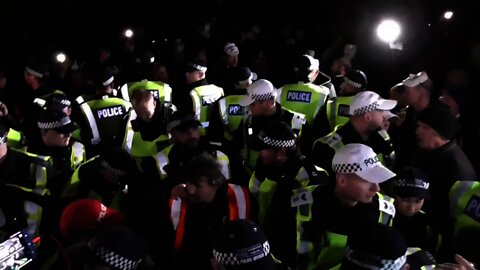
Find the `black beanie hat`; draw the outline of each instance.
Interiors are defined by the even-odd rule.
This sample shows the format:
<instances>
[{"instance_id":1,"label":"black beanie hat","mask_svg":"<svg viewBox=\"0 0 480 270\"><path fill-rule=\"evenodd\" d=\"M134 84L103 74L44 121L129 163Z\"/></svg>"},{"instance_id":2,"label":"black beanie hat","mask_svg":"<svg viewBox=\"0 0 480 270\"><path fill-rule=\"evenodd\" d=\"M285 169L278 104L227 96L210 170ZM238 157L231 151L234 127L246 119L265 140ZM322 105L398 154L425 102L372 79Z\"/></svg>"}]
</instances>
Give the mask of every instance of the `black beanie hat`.
<instances>
[{"instance_id":1,"label":"black beanie hat","mask_svg":"<svg viewBox=\"0 0 480 270\"><path fill-rule=\"evenodd\" d=\"M449 140L453 138L455 134L456 128L456 120L449 110L449 109L444 106L440 105L434 105L423 110L418 117L418 121L428 125L444 138Z\"/></svg>"}]
</instances>

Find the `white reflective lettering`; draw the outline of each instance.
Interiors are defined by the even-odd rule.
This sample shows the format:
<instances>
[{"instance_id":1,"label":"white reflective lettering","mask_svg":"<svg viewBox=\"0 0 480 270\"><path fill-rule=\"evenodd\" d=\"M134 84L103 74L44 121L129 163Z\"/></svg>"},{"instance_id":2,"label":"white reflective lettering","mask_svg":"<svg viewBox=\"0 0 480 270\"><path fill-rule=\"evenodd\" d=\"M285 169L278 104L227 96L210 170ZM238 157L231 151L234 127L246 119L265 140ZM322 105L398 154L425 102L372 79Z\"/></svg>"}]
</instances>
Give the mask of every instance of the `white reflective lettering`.
<instances>
[{"instance_id":1,"label":"white reflective lettering","mask_svg":"<svg viewBox=\"0 0 480 270\"><path fill-rule=\"evenodd\" d=\"M97 114L99 119L112 117L122 115L124 114L123 109L121 106L116 106L118 107L114 107L102 109L97 111Z\"/></svg>"}]
</instances>

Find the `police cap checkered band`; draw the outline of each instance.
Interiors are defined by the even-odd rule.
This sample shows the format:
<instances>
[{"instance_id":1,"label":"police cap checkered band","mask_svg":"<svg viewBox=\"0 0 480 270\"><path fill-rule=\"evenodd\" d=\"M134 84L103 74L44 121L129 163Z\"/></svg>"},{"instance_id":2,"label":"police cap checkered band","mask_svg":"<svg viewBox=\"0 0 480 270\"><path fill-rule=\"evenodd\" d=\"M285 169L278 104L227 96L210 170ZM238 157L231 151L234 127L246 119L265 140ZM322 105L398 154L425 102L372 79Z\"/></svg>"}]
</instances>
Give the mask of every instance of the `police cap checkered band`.
<instances>
[{"instance_id":1,"label":"police cap checkered band","mask_svg":"<svg viewBox=\"0 0 480 270\"><path fill-rule=\"evenodd\" d=\"M402 268L405 264L407 260L407 253L393 260L385 259L378 256L373 256L369 254L365 254L356 252L351 248L348 245L345 249L345 253L344 258L348 261L355 265L359 266L365 269L374 270L398 270Z\"/></svg>"},{"instance_id":2,"label":"police cap checkered band","mask_svg":"<svg viewBox=\"0 0 480 270\"><path fill-rule=\"evenodd\" d=\"M191 68L192 67L197 70L202 72L206 72L207 71L207 67L197 64L191 64Z\"/></svg>"},{"instance_id":3,"label":"police cap checkered band","mask_svg":"<svg viewBox=\"0 0 480 270\"><path fill-rule=\"evenodd\" d=\"M102 261L116 269L127 270L132 270L137 269L142 260L142 259L136 261L130 260L121 256L118 254L103 247L99 247L101 248L96 249L96 254Z\"/></svg>"},{"instance_id":4,"label":"police cap checkered band","mask_svg":"<svg viewBox=\"0 0 480 270\"><path fill-rule=\"evenodd\" d=\"M354 110L353 115L360 115L368 112L377 110L377 109L379 106L378 102L374 102L374 103L368 105Z\"/></svg>"},{"instance_id":5,"label":"police cap checkered band","mask_svg":"<svg viewBox=\"0 0 480 270\"><path fill-rule=\"evenodd\" d=\"M115 168L105 160L102 160L100 164L101 164L102 167L108 170L117 175L122 176L126 174L125 172L119 169Z\"/></svg>"},{"instance_id":6,"label":"police cap checkered band","mask_svg":"<svg viewBox=\"0 0 480 270\"><path fill-rule=\"evenodd\" d=\"M369 112L378 110L381 111L386 111L391 110L397 105L397 101L393 100L385 99L381 98L378 94L372 91L361 91L354 96L350 105L349 110L349 115L360 115Z\"/></svg>"},{"instance_id":7,"label":"police cap checkered band","mask_svg":"<svg viewBox=\"0 0 480 270\"><path fill-rule=\"evenodd\" d=\"M215 249L213 251L213 255L215 260L221 264L227 266L233 266L251 263L261 259L269 255L270 251L270 246L267 240L263 243L260 243L250 247L238 250L235 252L222 252Z\"/></svg>"},{"instance_id":8,"label":"police cap checkered band","mask_svg":"<svg viewBox=\"0 0 480 270\"><path fill-rule=\"evenodd\" d=\"M40 129L53 129L65 126L71 123L71 119L67 116L56 121L48 122L38 122L37 124Z\"/></svg>"},{"instance_id":9,"label":"police cap checkered band","mask_svg":"<svg viewBox=\"0 0 480 270\"><path fill-rule=\"evenodd\" d=\"M394 186L399 187L410 187L423 189L428 190L429 188L429 183L424 181L420 179L396 179L394 182Z\"/></svg>"},{"instance_id":10,"label":"police cap checkered band","mask_svg":"<svg viewBox=\"0 0 480 270\"><path fill-rule=\"evenodd\" d=\"M349 163L347 164L332 164L333 171L337 173L355 173L363 170L360 164L356 163Z\"/></svg>"},{"instance_id":11,"label":"police cap checkered band","mask_svg":"<svg viewBox=\"0 0 480 270\"><path fill-rule=\"evenodd\" d=\"M362 84L355 82L348 78L349 77L344 76L344 80L346 83L351 85L355 87L356 88L361 88L362 86Z\"/></svg>"},{"instance_id":12,"label":"police cap checkered band","mask_svg":"<svg viewBox=\"0 0 480 270\"><path fill-rule=\"evenodd\" d=\"M48 72L44 74L41 73L29 67L26 67L25 70L26 72L31 74L39 78L43 78L44 76L48 76Z\"/></svg>"},{"instance_id":13,"label":"police cap checkered band","mask_svg":"<svg viewBox=\"0 0 480 270\"><path fill-rule=\"evenodd\" d=\"M373 150L372 148L366 145L355 143L347 144L339 148L336 152L332 160L332 168L335 173L353 173L360 177L364 180L369 182L378 184L390 179L396 175L382 164L377 154Z\"/></svg>"},{"instance_id":14,"label":"police cap checkered band","mask_svg":"<svg viewBox=\"0 0 480 270\"><path fill-rule=\"evenodd\" d=\"M269 146L279 148L287 148L291 147L295 145L295 139L286 140L274 139L267 136L265 136L261 138L263 142L264 143Z\"/></svg>"},{"instance_id":15,"label":"police cap checkered band","mask_svg":"<svg viewBox=\"0 0 480 270\"><path fill-rule=\"evenodd\" d=\"M274 92L269 92L271 93L257 94L252 94L251 97L254 101L259 101L268 100L276 97Z\"/></svg>"},{"instance_id":16,"label":"police cap checkered band","mask_svg":"<svg viewBox=\"0 0 480 270\"><path fill-rule=\"evenodd\" d=\"M71 101L67 99L63 99L59 101L59 103L65 106L71 106Z\"/></svg>"}]
</instances>

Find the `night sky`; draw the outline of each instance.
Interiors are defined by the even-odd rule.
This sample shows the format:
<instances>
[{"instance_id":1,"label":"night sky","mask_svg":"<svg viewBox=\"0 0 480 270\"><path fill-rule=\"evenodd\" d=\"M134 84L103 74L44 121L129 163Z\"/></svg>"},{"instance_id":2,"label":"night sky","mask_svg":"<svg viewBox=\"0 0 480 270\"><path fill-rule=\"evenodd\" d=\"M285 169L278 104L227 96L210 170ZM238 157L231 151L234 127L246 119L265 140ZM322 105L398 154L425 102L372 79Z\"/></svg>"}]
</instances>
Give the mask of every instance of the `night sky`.
<instances>
[{"instance_id":1,"label":"night sky","mask_svg":"<svg viewBox=\"0 0 480 270\"><path fill-rule=\"evenodd\" d=\"M375 68L381 66L383 72L393 80L405 77L406 73L426 69L431 71L433 77L443 77L448 67L469 65L469 47L480 40L480 22L475 17L479 10L475 1L417 0L401 0L397 1L377 0L364 1L346 0L313 1L297 0L280 5L277 1L255 1L251 0L233 1L226 0L206 1L158 1L153 9L152 1L131 1L119 3L112 1L80 1L15 1L16 6L2 9L0 24L1 39L0 48L0 62L9 69L21 69L32 56L50 57L56 51L63 50L77 58L85 57L103 44L113 44L121 38L121 31L127 27L144 28L143 40L186 38L196 31L205 22L215 18L216 31L225 39L235 40L235 34L254 25L258 25L271 36L280 35L285 28L296 29L303 28L307 32L307 44L320 53L331 45L335 37L342 36L344 40L358 45L357 62L375 78ZM374 28L381 18L393 16L403 25L402 40L405 49L401 52L390 50L376 39ZM449 8L455 12L453 20L447 22L441 19L443 12ZM8 20L5 14L14 14Z\"/></svg>"}]
</instances>

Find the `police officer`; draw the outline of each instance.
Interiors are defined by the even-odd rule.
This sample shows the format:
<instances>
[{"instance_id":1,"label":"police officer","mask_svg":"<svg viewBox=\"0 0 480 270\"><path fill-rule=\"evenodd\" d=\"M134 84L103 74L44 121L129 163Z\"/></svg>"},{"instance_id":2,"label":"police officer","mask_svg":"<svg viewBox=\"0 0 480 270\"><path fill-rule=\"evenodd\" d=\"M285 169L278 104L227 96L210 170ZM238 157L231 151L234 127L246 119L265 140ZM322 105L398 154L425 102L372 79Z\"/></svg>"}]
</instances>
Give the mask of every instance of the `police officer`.
<instances>
[{"instance_id":1,"label":"police officer","mask_svg":"<svg viewBox=\"0 0 480 270\"><path fill-rule=\"evenodd\" d=\"M346 123L349 119L349 107L351 104L353 97L354 96L361 91L366 90L367 84L367 78L364 72L360 70L351 70L342 77L343 81L340 85L340 90L338 94L335 98L329 99L325 108L326 117L328 122L329 131L333 131L336 126Z\"/></svg>"},{"instance_id":2,"label":"police officer","mask_svg":"<svg viewBox=\"0 0 480 270\"><path fill-rule=\"evenodd\" d=\"M258 221L270 241L271 250L275 257L290 267L296 267L296 206L302 204L308 204L308 200L304 200L303 193L307 186L328 182L328 176L324 170L315 166L301 155L296 145L296 136L288 125L280 121L275 121L267 124L258 135L258 144L255 149L260 150L260 156L249 184L250 191L257 201L259 208Z\"/></svg>"},{"instance_id":3,"label":"police officer","mask_svg":"<svg viewBox=\"0 0 480 270\"><path fill-rule=\"evenodd\" d=\"M396 175L380 163L377 155L369 146L355 143L343 146L336 153L332 162L332 167L335 174L335 185L325 185L316 187L310 195L313 201L309 206L299 205L297 217L301 227L298 247L302 268L312 269L316 267L323 269L334 266L340 262L344 252L346 240L352 229L377 223L391 225L395 210L392 199L380 193L379 184L392 178Z\"/></svg>"},{"instance_id":4,"label":"police officer","mask_svg":"<svg viewBox=\"0 0 480 270\"><path fill-rule=\"evenodd\" d=\"M133 97L132 96L135 90L141 89L142 90L146 90L152 93L152 95L157 104L165 107L172 107L172 89L169 84L161 81L152 81L146 79L134 82L130 82L123 85L120 89L121 94L124 99L128 101L131 101Z\"/></svg>"},{"instance_id":5,"label":"police officer","mask_svg":"<svg viewBox=\"0 0 480 270\"><path fill-rule=\"evenodd\" d=\"M331 168L331 160L337 150L344 145L351 143L361 143L372 147L376 153L382 154L382 161L387 165L391 166L393 161L393 148L388 140L385 140L378 132L383 126L386 116L386 112L395 107L397 101L383 99L376 93L369 91L359 92L353 99L349 108L350 120L344 125L337 126L335 130L329 134L315 141L311 156L315 164L323 168Z\"/></svg>"},{"instance_id":6,"label":"police officer","mask_svg":"<svg viewBox=\"0 0 480 270\"><path fill-rule=\"evenodd\" d=\"M285 85L278 90L279 94L279 103L285 108L305 115L307 124L312 125L315 117L320 110L325 104L327 97L329 93L329 89L323 86L319 86L312 83L316 79L319 74L319 61L311 56L309 55L303 55L296 64L295 69L297 83Z\"/></svg>"},{"instance_id":7,"label":"police officer","mask_svg":"<svg viewBox=\"0 0 480 270\"><path fill-rule=\"evenodd\" d=\"M457 238L459 233L463 230L467 231L469 227L475 227L480 228L480 182L476 181L457 181L452 187L449 193L451 216L454 217L454 227L453 234L455 239Z\"/></svg>"},{"instance_id":8,"label":"police officer","mask_svg":"<svg viewBox=\"0 0 480 270\"><path fill-rule=\"evenodd\" d=\"M390 130L393 144L397 154L397 166L400 168L411 165L411 161L418 149L416 145L416 137L415 132L417 125L417 118L420 113L430 105L431 94L434 90L433 82L425 71L423 71L416 74L411 74L401 82L394 86L391 91L398 92L398 104L404 107L402 115L398 125L392 125Z\"/></svg>"},{"instance_id":9,"label":"police officer","mask_svg":"<svg viewBox=\"0 0 480 270\"><path fill-rule=\"evenodd\" d=\"M136 158L152 156L164 147L169 144L169 136L167 130L168 119L173 112L171 107L165 107L156 101L151 91L144 89L136 89L132 95L132 104L136 114L136 119L131 121L131 125L134 132L131 153L132 157Z\"/></svg>"},{"instance_id":10,"label":"police officer","mask_svg":"<svg viewBox=\"0 0 480 270\"><path fill-rule=\"evenodd\" d=\"M182 97L186 99L177 104L175 100L174 104L178 106L179 110L192 111L195 113L195 117L199 120L202 125L200 131L202 136L206 134L206 130L209 126L209 122L212 114L212 104L224 95L223 89L213 84L207 83L206 77L207 67L199 61L194 61L187 64L186 74L185 75L189 97Z\"/></svg>"},{"instance_id":11,"label":"police officer","mask_svg":"<svg viewBox=\"0 0 480 270\"><path fill-rule=\"evenodd\" d=\"M393 222L393 227L397 229L404 237L407 243L411 247L417 247L434 252L437 245L437 235L432 228L431 220L427 214L422 209L425 200L429 200L429 181L425 174L419 169L411 167L406 167L399 171L397 175L390 181L393 186L393 196L395 200L395 205L397 214Z\"/></svg>"},{"instance_id":12,"label":"police officer","mask_svg":"<svg viewBox=\"0 0 480 270\"><path fill-rule=\"evenodd\" d=\"M232 141L234 132L239 126L246 113L246 109L240 105L240 100L244 97L247 92L247 88L257 79L257 74L253 72L247 67L240 66L242 67L237 67L232 70L232 79L235 85L233 89L226 89L226 96L221 98L215 103L211 119L211 124L208 130L208 136L210 140L224 144L227 144Z\"/></svg>"},{"instance_id":13,"label":"police officer","mask_svg":"<svg viewBox=\"0 0 480 270\"><path fill-rule=\"evenodd\" d=\"M46 99L51 93L63 93L62 91L54 89L49 82L49 78L50 74L49 69L46 65L39 63L32 63L26 66L24 73L24 79L29 89L22 100L24 102L20 108L22 115L20 122L21 126L20 130L24 133L27 139L27 145L30 146L42 145L40 134L37 125L37 117L42 107L45 105Z\"/></svg>"},{"instance_id":14,"label":"police officer","mask_svg":"<svg viewBox=\"0 0 480 270\"><path fill-rule=\"evenodd\" d=\"M248 89L247 93L239 103L243 106L248 106L249 110L249 114L245 116L238 128L234 133L233 140L233 152L240 151L247 171L251 176L260 153L251 148L251 143L256 141L259 133L268 122L275 121L282 121L292 128L295 134L301 138L301 134L306 120L303 115L282 108L280 104L276 102L276 90L271 82L264 79L260 79L253 83Z\"/></svg>"},{"instance_id":15,"label":"police officer","mask_svg":"<svg viewBox=\"0 0 480 270\"><path fill-rule=\"evenodd\" d=\"M119 149L109 149L102 154L91 159L84 163L75 170L70 180L63 191L62 196L65 199L92 198L100 200L105 205L120 210L126 207L123 203L129 190L132 186L139 185L143 183L137 175L138 171L134 161L126 151ZM137 179L136 184L132 179Z\"/></svg>"},{"instance_id":16,"label":"police officer","mask_svg":"<svg viewBox=\"0 0 480 270\"><path fill-rule=\"evenodd\" d=\"M173 143L164 148L150 158L145 158L142 162L142 168L144 172L148 174L153 181L158 182L159 179L164 180L168 178L166 191L169 192L170 188L178 184L182 181L179 177L184 169L184 166L194 158L202 153L206 153L212 156L218 161L221 166L221 170L226 179L231 179L230 163L227 155L216 145L211 143L203 137L200 136L200 122L194 118L193 113L187 113L178 111L173 114L167 127L167 129L171 135Z\"/></svg>"},{"instance_id":17,"label":"police officer","mask_svg":"<svg viewBox=\"0 0 480 270\"><path fill-rule=\"evenodd\" d=\"M62 191L64 186L69 179L75 169L81 164L86 161L86 155L84 146L80 143L71 140L71 133L79 127L71 120L71 118L62 112L45 111L39 116L38 125L41 133L43 144L40 146L27 148L26 151L39 155L48 156L53 167L58 175L55 178L57 182L49 181L48 186L52 196L59 197Z\"/></svg>"},{"instance_id":18,"label":"police officer","mask_svg":"<svg viewBox=\"0 0 480 270\"><path fill-rule=\"evenodd\" d=\"M105 87L101 93L90 100L86 100L81 96L75 99L81 111L79 122L81 127L80 136L82 142L87 148L87 156L93 156L101 152L108 148L115 147L123 148L130 152L133 135L133 131L130 126L130 122L134 116L131 112L131 103L123 99L111 95L107 90L107 86L113 83L114 77L112 74L108 79L103 78L97 83Z\"/></svg>"},{"instance_id":19,"label":"police officer","mask_svg":"<svg viewBox=\"0 0 480 270\"><path fill-rule=\"evenodd\" d=\"M8 229L2 231L14 232L17 230L26 228L29 234L33 236L38 236L40 231L42 209L48 205L48 197L47 180L50 170L46 160L35 155L22 152L12 149L6 145L8 129L2 124L0 124L0 187L2 194L0 197L1 202L2 214L6 217L3 225Z\"/></svg>"}]
</instances>

